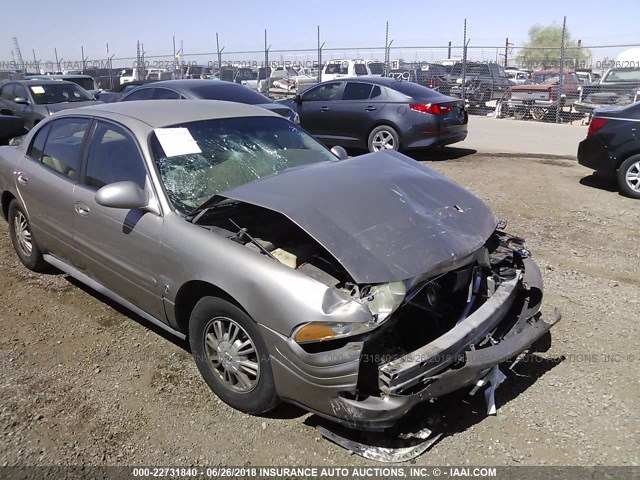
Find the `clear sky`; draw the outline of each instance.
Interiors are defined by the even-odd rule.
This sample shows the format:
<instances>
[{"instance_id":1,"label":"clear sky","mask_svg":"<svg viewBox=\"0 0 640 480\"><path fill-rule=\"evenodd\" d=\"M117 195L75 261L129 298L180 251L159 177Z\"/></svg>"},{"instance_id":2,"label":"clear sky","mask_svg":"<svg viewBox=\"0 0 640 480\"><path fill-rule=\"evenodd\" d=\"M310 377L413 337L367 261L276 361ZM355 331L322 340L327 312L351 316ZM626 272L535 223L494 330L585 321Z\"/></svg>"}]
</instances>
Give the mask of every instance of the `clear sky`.
<instances>
[{"instance_id":1,"label":"clear sky","mask_svg":"<svg viewBox=\"0 0 640 480\"><path fill-rule=\"evenodd\" d=\"M268 40L274 50L316 48L316 26L320 24L322 40L326 48L364 47L347 55L356 58L382 58L383 53L363 48L385 45L385 23L388 19L393 47L446 45L449 40L461 45L464 17L468 21L467 35L473 45L504 45L505 37L517 45L526 42L528 29L535 24L561 24L565 14L572 38L581 40L586 46L628 43L640 44L640 0L489 0L434 1L430 0L301 0L295 1L223 0L186 0L181 2L154 0L136 0L112 2L85 2L65 0L22 0L22 8L12 9L10 0L0 0L0 12L19 11L19 15L3 18L0 29L0 60L11 60L14 35L18 38L24 60L32 61L34 49L38 60L53 60L55 47L60 58L80 61L82 45L87 58L106 58L106 43L116 57L135 57L137 40L143 42L147 56L171 54L173 34L179 46L181 40L186 53L214 52L216 31L227 52L245 50L262 50L264 45L264 29L268 29ZM392 57L411 60L427 56L446 58L439 52L420 52L410 49L392 50ZM625 48L593 50L594 60L606 55L613 56ZM495 49L472 52L488 60L497 54ZM245 57L263 58L259 55L228 54L225 60L241 60ZM300 55L273 53L270 59L295 58ZM328 52L326 58L343 56L341 52Z\"/></svg>"}]
</instances>

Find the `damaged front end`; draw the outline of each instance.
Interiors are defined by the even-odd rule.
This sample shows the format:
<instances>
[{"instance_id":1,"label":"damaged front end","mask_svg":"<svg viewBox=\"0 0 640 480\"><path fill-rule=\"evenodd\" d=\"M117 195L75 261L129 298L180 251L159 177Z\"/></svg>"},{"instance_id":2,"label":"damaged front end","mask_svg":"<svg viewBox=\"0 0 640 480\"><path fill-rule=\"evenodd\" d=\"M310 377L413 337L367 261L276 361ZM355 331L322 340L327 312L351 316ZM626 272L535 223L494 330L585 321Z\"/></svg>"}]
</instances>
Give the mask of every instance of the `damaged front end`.
<instances>
[{"instance_id":1,"label":"damaged front end","mask_svg":"<svg viewBox=\"0 0 640 480\"><path fill-rule=\"evenodd\" d=\"M299 325L287 339L270 336L276 347L272 365L281 396L349 427L366 430L382 430L392 427L416 405L466 387L471 389L500 363L516 357L549 331L559 316L549 322L543 320L540 312L543 290L540 271L519 238L496 231L482 247L453 268L428 277L373 286L354 286L350 298L370 308L372 319L368 325L351 325L347 323L320 326L313 323Z\"/></svg>"},{"instance_id":2,"label":"damaged front end","mask_svg":"<svg viewBox=\"0 0 640 480\"><path fill-rule=\"evenodd\" d=\"M253 313L267 347L278 396L349 427L368 430L384 430L394 425L416 405L465 387L472 388L499 363L517 356L548 331L553 324L541 320L542 280L538 266L532 261L522 239L507 234L488 207L476 197L437 172L417 164L394 151L294 169L222 193L190 221L312 279L314 286L325 286L322 302L310 294L308 278L276 275L272 269L262 282L274 282L285 278L289 284L256 289L255 295L269 295L271 310ZM273 291L286 293L272 300ZM323 186L333 185L330 196Z\"/></svg>"}]
</instances>

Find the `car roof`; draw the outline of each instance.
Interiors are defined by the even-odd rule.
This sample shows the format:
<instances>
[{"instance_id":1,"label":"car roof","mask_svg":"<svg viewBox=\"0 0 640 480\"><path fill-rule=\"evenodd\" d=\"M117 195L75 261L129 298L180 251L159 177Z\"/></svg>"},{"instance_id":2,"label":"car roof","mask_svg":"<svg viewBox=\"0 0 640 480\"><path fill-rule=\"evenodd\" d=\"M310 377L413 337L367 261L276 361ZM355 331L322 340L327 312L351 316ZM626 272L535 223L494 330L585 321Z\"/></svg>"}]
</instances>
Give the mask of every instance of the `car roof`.
<instances>
[{"instance_id":1,"label":"car roof","mask_svg":"<svg viewBox=\"0 0 640 480\"><path fill-rule=\"evenodd\" d=\"M384 86L388 86L392 87L402 82L396 78L388 77L384 77L372 75L365 75L367 76L349 77L342 77L327 81L322 83L345 81L366 82L371 84Z\"/></svg>"},{"instance_id":2,"label":"car roof","mask_svg":"<svg viewBox=\"0 0 640 480\"><path fill-rule=\"evenodd\" d=\"M143 122L154 128L159 128L189 122L213 119L266 116L281 117L265 109L250 105L233 102L209 100L139 100L141 101L118 102L78 108L57 114L57 116L79 114L83 114L115 119L127 124L127 117Z\"/></svg>"},{"instance_id":3,"label":"car roof","mask_svg":"<svg viewBox=\"0 0 640 480\"><path fill-rule=\"evenodd\" d=\"M83 74L60 74L48 75L43 74L39 75L30 75L29 79L30 78L40 79L49 78L55 79L74 78L85 78L92 79L94 78L89 75Z\"/></svg>"},{"instance_id":4,"label":"car roof","mask_svg":"<svg viewBox=\"0 0 640 480\"><path fill-rule=\"evenodd\" d=\"M9 83L17 83L28 86L32 85L36 86L45 84L47 85L53 80L43 79L26 79L22 80L13 80ZM58 80L55 84L64 84L77 85L73 82L62 80Z\"/></svg>"},{"instance_id":5,"label":"car roof","mask_svg":"<svg viewBox=\"0 0 640 480\"><path fill-rule=\"evenodd\" d=\"M163 80L154 82L153 87L164 87L171 88L177 91L184 91L191 92L196 88L205 86L210 87L218 87L225 86L228 88L238 88L246 89L246 87L236 83L230 82L225 82L221 83L214 80L202 79L178 79L174 80Z\"/></svg>"}]
</instances>

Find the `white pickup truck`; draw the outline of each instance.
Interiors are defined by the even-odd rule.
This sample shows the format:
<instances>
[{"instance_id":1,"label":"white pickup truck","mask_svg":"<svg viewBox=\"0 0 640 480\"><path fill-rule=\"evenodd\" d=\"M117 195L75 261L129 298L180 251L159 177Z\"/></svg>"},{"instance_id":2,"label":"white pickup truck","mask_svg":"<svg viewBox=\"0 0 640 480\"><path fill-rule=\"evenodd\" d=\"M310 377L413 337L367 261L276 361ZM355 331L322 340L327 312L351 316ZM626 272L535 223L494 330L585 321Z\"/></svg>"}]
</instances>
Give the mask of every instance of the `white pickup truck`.
<instances>
[{"instance_id":1,"label":"white pickup truck","mask_svg":"<svg viewBox=\"0 0 640 480\"><path fill-rule=\"evenodd\" d=\"M340 78L345 78L363 76L367 76L372 74L367 64L364 60L331 60L324 65L321 76L321 81L323 82Z\"/></svg>"}]
</instances>

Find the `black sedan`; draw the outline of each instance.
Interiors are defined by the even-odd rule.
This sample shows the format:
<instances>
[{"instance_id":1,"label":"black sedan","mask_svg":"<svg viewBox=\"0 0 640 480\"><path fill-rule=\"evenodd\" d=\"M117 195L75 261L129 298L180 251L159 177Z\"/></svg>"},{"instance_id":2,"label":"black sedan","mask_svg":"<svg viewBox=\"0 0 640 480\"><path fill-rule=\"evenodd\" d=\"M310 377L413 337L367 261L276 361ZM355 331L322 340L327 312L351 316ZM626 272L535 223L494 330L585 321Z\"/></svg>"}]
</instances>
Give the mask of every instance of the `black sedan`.
<instances>
[{"instance_id":1,"label":"black sedan","mask_svg":"<svg viewBox=\"0 0 640 480\"><path fill-rule=\"evenodd\" d=\"M76 84L66 81L40 80L21 80L5 83L0 88L0 114L18 116L24 119L25 127L29 130L43 119L56 112L66 109L99 104L92 95Z\"/></svg>"},{"instance_id":2,"label":"black sedan","mask_svg":"<svg viewBox=\"0 0 640 480\"><path fill-rule=\"evenodd\" d=\"M638 132L640 128L640 101L625 107L619 107L599 108L594 111L588 130L587 138L579 144L578 155L578 160L580 164L600 172L615 173L621 193L632 198L640 199L640 136Z\"/></svg>"},{"instance_id":3,"label":"black sedan","mask_svg":"<svg viewBox=\"0 0 640 480\"><path fill-rule=\"evenodd\" d=\"M174 80L158 81L151 84L143 85L124 95L119 101L180 99L195 100L199 99L206 100L222 100L259 106L278 114L294 122L299 123L298 114L290 108L279 103L274 102L261 94L236 83L217 80L207 80L190 79L186 80Z\"/></svg>"},{"instance_id":4,"label":"black sedan","mask_svg":"<svg viewBox=\"0 0 640 480\"><path fill-rule=\"evenodd\" d=\"M280 102L298 112L302 126L322 142L330 146L338 145L359 148L366 148L371 152L387 149L397 150L447 145L464 140L467 134L468 115L461 100L446 96L420 85L395 79L371 76L328 81L313 87L292 99Z\"/></svg>"}]
</instances>

